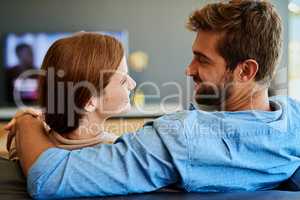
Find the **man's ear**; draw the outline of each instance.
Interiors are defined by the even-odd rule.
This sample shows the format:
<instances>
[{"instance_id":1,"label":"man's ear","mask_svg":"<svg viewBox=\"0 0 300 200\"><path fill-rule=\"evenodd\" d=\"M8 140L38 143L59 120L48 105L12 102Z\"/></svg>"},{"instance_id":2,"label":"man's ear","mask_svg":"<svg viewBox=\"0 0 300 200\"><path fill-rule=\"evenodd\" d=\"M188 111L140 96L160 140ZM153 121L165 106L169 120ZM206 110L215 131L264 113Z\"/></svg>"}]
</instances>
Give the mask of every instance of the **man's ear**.
<instances>
[{"instance_id":1,"label":"man's ear","mask_svg":"<svg viewBox=\"0 0 300 200\"><path fill-rule=\"evenodd\" d=\"M97 106L97 98L95 97L91 97L87 103L86 104L84 108L86 112L94 112L96 110Z\"/></svg>"},{"instance_id":2,"label":"man's ear","mask_svg":"<svg viewBox=\"0 0 300 200\"><path fill-rule=\"evenodd\" d=\"M235 77L241 82L246 82L254 80L259 68L259 65L256 60L252 59L248 59L244 61L238 64L238 65L234 71Z\"/></svg>"}]
</instances>

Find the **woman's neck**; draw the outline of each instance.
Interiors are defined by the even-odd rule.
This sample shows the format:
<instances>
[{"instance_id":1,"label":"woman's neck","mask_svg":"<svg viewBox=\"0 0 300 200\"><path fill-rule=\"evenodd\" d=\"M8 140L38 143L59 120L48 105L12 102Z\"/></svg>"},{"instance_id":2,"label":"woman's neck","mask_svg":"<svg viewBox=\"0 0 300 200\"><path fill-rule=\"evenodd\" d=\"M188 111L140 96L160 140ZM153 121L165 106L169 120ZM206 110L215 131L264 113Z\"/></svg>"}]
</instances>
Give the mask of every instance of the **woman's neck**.
<instances>
[{"instance_id":1,"label":"woman's neck","mask_svg":"<svg viewBox=\"0 0 300 200\"><path fill-rule=\"evenodd\" d=\"M68 139L78 140L81 139L87 139L92 138L98 135L104 131L104 124L106 120L107 119L98 115L97 112L90 112L92 113L87 113L80 121L79 127L75 130L68 133L63 134L64 137Z\"/></svg>"}]
</instances>

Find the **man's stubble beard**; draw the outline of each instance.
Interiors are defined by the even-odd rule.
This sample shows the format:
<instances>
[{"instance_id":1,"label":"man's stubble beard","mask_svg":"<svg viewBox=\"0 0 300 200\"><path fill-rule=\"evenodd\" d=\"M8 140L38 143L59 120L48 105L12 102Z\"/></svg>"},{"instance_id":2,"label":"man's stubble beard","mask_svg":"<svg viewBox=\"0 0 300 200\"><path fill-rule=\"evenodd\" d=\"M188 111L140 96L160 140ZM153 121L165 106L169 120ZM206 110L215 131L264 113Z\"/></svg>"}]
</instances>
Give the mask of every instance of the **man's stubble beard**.
<instances>
[{"instance_id":1,"label":"man's stubble beard","mask_svg":"<svg viewBox=\"0 0 300 200\"><path fill-rule=\"evenodd\" d=\"M218 83L222 83L218 85L212 83L206 82L201 82L200 84L200 88L196 91L195 96L195 100L199 105L216 106L221 107L221 106L226 104L226 100L232 95L233 77L233 76L232 72L226 72Z\"/></svg>"}]
</instances>

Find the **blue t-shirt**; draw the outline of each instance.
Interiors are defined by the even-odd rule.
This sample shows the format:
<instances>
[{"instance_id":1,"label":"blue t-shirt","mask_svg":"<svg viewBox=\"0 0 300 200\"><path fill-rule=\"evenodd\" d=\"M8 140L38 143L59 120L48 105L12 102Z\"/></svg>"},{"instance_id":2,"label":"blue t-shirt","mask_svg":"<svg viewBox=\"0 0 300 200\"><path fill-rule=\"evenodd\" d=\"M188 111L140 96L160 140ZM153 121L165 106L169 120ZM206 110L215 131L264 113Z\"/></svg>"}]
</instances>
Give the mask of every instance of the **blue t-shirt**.
<instances>
[{"instance_id":1,"label":"blue t-shirt","mask_svg":"<svg viewBox=\"0 0 300 200\"><path fill-rule=\"evenodd\" d=\"M232 112L207 112L199 110L187 110L165 115L145 125L135 133L124 134L113 144L102 144L91 147L70 151L57 148L51 148L42 153L29 171L28 178L28 191L33 198L57 198L120 195L153 191L172 184L187 191L200 192L249 191L271 189L277 187L279 183L289 178L300 165L300 104L288 97L275 97L270 99L271 106L275 111L270 112L253 110Z\"/></svg>"}]
</instances>

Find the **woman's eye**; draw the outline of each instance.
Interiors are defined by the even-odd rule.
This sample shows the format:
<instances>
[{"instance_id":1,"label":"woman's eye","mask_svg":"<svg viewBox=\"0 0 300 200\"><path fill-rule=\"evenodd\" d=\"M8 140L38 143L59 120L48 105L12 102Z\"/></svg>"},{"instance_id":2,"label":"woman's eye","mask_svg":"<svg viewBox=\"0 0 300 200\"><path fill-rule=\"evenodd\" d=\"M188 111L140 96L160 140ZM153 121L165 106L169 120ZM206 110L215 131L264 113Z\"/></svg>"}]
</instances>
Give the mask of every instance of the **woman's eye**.
<instances>
[{"instance_id":1,"label":"woman's eye","mask_svg":"<svg viewBox=\"0 0 300 200\"><path fill-rule=\"evenodd\" d=\"M125 76L121 81L121 85L124 85L126 83L127 79Z\"/></svg>"}]
</instances>

